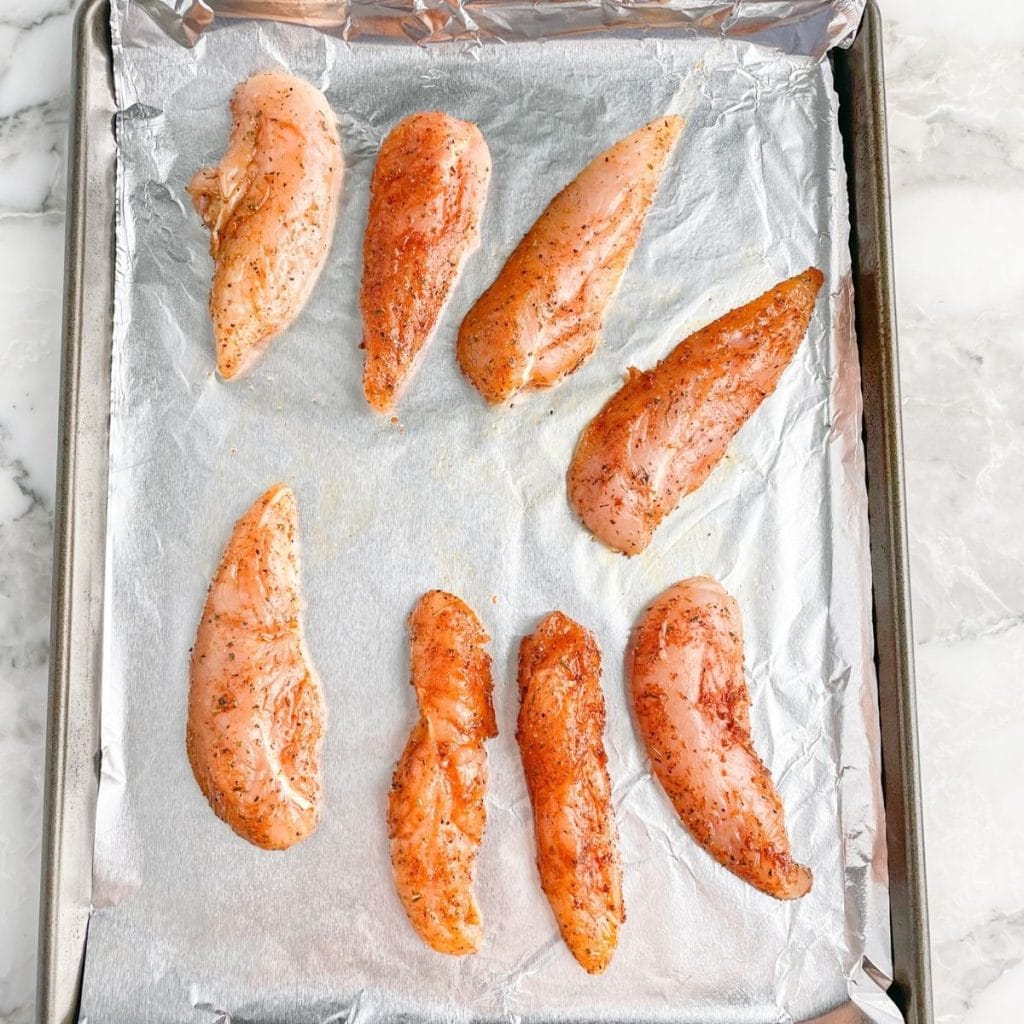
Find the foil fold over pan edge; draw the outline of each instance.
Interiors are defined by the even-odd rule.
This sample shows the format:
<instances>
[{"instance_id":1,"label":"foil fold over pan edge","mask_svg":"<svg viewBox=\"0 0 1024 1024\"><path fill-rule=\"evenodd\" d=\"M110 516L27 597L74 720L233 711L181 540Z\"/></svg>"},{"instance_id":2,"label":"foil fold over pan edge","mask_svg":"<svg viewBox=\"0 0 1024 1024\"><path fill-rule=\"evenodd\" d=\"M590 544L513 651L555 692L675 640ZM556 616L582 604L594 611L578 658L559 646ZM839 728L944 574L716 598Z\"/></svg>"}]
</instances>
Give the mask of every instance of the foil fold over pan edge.
<instances>
[{"instance_id":1,"label":"foil fold over pan edge","mask_svg":"<svg viewBox=\"0 0 1024 1024\"><path fill-rule=\"evenodd\" d=\"M867 0L773 0L764 3L745 0L542 0L429 0L413 3L371 0L136 0L176 41L190 47L220 19L259 18L308 25L351 40L363 36L407 39L420 43L457 41L472 42L538 39L619 29L684 31L711 37L736 38L776 48L783 52L821 57L832 47L850 45L859 25Z\"/></svg>"}]
</instances>

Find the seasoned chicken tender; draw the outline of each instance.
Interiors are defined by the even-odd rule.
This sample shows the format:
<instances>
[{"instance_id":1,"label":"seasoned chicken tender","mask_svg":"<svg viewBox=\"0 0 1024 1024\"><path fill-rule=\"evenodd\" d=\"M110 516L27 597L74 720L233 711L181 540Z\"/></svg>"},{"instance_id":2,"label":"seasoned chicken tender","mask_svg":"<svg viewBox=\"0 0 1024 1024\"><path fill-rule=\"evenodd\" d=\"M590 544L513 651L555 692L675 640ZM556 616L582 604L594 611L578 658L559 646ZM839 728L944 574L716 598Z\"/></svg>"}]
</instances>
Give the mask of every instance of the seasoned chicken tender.
<instances>
[{"instance_id":1,"label":"seasoned chicken tender","mask_svg":"<svg viewBox=\"0 0 1024 1024\"><path fill-rule=\"evenodd\" d=\"M198 170L188 187L195 208L210 231L210 251L215 263L210 299L219 373L226 380L245 373L263 352L269 340L287 328L305 305L324 263L331 244L343 173L343 159L334 115L324 96L312 85L282 72L255 75L235 88L231 101L232 127L228 147L218 165Z\"/></svg>"},{"instance_id":2,"label":"seasoned chicken tender","mask_svg":"<svg viewBox=\"0 0 1024 1024\"><path fill-rule=\"evenodd\" d=\"M784 819L784 810L769 773L753 747L749 717L750 701L744 676L742 623L738 604L717 581L705 576L682 581L665 591L643 615L635 631L627 658L627 672L636 719L656 776L691 835L718 862L757 889L782 901L802 897L812 888L812 873L793 859Z\"/></svg>"},{"instance_id":3,"label":"seasoned chicken tender","mask_svg":"<svg viewBox=\"0 0 1024 1024\"><path fill-rule=\"evenodd\" d=\"M639 239L641 230L668 158L684 128L682 118L672 115L655 119L596 157L549 205L511 255L495 281L471 309L459 331L457 354L464 373L486 400L495 405L506 401L520 391L553 387L587 360L598 344L605 315Z\"/></svg>"},{"instance_id":4,"label":"seasoned chicken tender","mask_svg":"<svg viewBox=\"0 0 1024 1024\"><path fill-rule=\"evenodd\" d=\"M297 506L291 489L279 484L267 491L237 523L209 589L192 653L186 741L187 753L197 782L216 814L244 839L265 849L284 849L307 837L316 827L320 801L320 745L326 719L321 687L303 641L297 535Z\"/></svg>"},{"instance_id":5,"label":"seasoned chicken tender","mask_svg":"<svg viewBox=\"0 0 1024 1024\"><path fill-rule=\"evenodd\" d=\"M413 927L430 947L441 953L462 955L478 951L483 941L483 926L473 887L476 858L482 842L486 820L485 798L487 781L485 740L498 735L492 703L491 659L484 648L490 638L473 611L456 596L436 589L423 595L410 616L412 681L420 714L394 773L388 808L391 859L398 893Z\"/></svg>"},{"instance_id":6,"label":"seasoned chicken tender","mask_svg":"<svg viewBox=\"0 0 1024 1024\"><path fill-rule=\"evenodd\" d=\"M583 431L568 471L568 499L587 528L610 548L631 555L645 550L659 524L685 496L700 487L718 463L737 432L775 388L806 333L824 275L812 267L689 336L653 368L643 372L631 369L628 380Z\"/></svg>"},{"instance_id":7,"label":"seasoned chicken tender","mask_svg":"<svg viewBox=\"0 0 1024 1024\"><path fill-rule=\"evenodd\" d=\"M435 111L409 116L397 124L382 144L372 179L368 222L364 240L363 273L360 298L365 356L363 387L368 404L379 413L391 410L435 331L444 307L455 286L466 258L479 245L479 227L491 171L490 153L477 126Z\"/></svg>"},{"instance_id":8,"label":"seasoned chicken tender","mask_svg":"<svg viewBox=\"0 0 1024 1024\"><path fill-rule=\"evenodd\" d=\"M531 636L522 639L519 656L520 707L517 736L534 814L538 867L542 885L569 951L589 974L605 971L616 949L619 929L624 919L621 866L604 742L605 706L600 684L601 666L600 652L592 634L557 610L546 617Z\"/></svg>"}]
</instances>

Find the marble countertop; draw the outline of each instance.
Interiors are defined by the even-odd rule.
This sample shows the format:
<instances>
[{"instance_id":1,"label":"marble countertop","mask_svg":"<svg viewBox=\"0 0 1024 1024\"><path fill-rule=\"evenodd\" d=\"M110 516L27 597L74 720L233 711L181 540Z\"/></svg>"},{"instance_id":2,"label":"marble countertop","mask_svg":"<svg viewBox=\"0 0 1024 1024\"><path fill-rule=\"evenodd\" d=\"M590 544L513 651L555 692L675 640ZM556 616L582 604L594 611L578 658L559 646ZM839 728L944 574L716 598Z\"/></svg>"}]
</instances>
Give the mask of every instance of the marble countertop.
<instances>
[{"instance_id":1,"label":"marble countertop","mask_svg":"<svg viewBox=\"0 0 1024 1024\"><path fill-rule=\"evenodd\" d=\"M960 0L881 0L884 13L907 479L936 1012L940 1024L1010 1024L1024 1018L1024 830L1017 757L1024 746L1024 703L1017 688L1024 674L1024 396L1024 260L1024 106L1024 5L1017 0L990 0L982 7ZM0 1021L20 1024L32 1018L37 914L62 273L64 185L73 3L68 0L4 0L0 7L0 922Z\"/></svg>"}]
</instances>

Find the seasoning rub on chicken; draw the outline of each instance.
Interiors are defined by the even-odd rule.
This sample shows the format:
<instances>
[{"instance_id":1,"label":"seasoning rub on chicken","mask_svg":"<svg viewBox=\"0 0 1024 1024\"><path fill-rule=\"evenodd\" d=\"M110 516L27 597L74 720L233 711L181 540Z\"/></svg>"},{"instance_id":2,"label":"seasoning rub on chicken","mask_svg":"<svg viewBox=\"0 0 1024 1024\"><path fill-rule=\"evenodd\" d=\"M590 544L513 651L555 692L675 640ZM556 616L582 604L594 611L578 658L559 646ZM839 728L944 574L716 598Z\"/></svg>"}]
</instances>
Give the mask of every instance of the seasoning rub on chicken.
<instances>
[{"instance_id":1,"label":"seasoning rub on chicken","mask_svg":"<svg viewBox=\"0 0 1024 1024\"><path fill-rule=\"evenodd\" d=\"M610 548L631 555L645 550L659 524L686 495L699 488L719 462L735 434L773 391L805 335L824 276L812 267L689 336L652 369L642 372L631 368L628 380L583 431L568 471L568 499L587 528Z\"/></svg>"},{"instance_id":2,"label":"seasoning rub on chicken","mask_svg":"<svg viewBox=\"0 0 1024 1024\"><path fill-rule=\"evenodd\" d=\"M813 885L811 871L793 860L781 801L767 769L753 748L749 716L750 702L744 676L742 623L738 604L717 581L705 576L682 581L669 588L646 611L635 629L626 662L634 711L655 774L691 835L714 859L754 887L780 900L803 897Z\"/></svg>"},{"instance_id":3,"label":"seasoning rub on chicken","mask_svg":"<svg viewBox=\"0 0 1024 1024\"><path fill-rule=\"evenodd\" d=\"M309 836L317 825L320 800L320 746L326 718L321 687L303 642L297 531L297 509L294 493L281 483L268 490L237 523L208 591L192 653L186 743L188 756L197 782L216 814L244 839L265 849L284 849Z\"/></svg>"},{"instance_id":4,"label":"seasoning rub on chicken","mask_svg":"<svg viewBox=\"0 0 1024 1024\"><path fill-rule=\"evenodd\" d=\"M494 405L505 402L521 390L552 388L586 361L599 343L603 319L636 246L662 172L685 124L681 118L672 114L652 121L600 154L551 202L511 255L495 281L471 309L460 328L457 351L461 369L485 399Z\"/></svg>"},{"instance_id":5,"label":"seasoning rub on chicken","mask_svg":"<svg viewBox=\"0 0 1024 1024\"><path fill-rule=\"evenodd\" d=\"M625 918L622 893L622 874L604 741L605 705L600 683L601 657L594 635L557 610L543 620L533 634L522 639L519 655L520 706L517 736L534 814L538 867L543 888L569 951L589 974L605 971L616 949L619 929Z\"/></svg>"},{"instance_id":6,"label":"seasoning rub on chicken","mask_svg":"<svg viewBox=\"0 0 1024 1024\"><path fill-rule=\"evenodd\" d=\"M466 258L479 245L479 227L491 171L490 153L477 126L436 111L415 114L399 122L383 142L373 175L367 227L364 242L363 273L360 297L365 355L363 386L367 401L377 412L391 411L434 332L445 305L454 288Z\"/></svg>"},{"instance_id":7,"label":"seasoning rub on chicken","mask_svg":"<svg viewBox=\"0 0 1024 1024\"><path fill-rule=\"evenodd\" d=\"M440 953L462 955L478 951L484 939L481 916L473 890L475 863L485 830L487 770L484 741L497 735L492 699L491 659L484 648L490 638L471 608L453 594L434 589L422 597L409 617L412 679L420 715L395 770L389 799L388 818L392 863L397 890L412 926L429 946Z\"/></svg>"},{"instance_id":8,"label":"seasoning rub on chicken","mask_svg":"<svg viewBox=\"0 0 1024 1024\"><path fill-rule=\"evenodd\" d=\"M313 85L279 71L255 75L235 88L231 101L232 127L228 147L218 165L198 170L188 187L195 208L210 231L210 250L215 264L209 303L215 337L218 371L224 379L233 379L250 369L270 341L294 320L308 299L327 256L331 242L343 173L343 159L334 115L324 96Z\"/></svg>"}]
</instances>

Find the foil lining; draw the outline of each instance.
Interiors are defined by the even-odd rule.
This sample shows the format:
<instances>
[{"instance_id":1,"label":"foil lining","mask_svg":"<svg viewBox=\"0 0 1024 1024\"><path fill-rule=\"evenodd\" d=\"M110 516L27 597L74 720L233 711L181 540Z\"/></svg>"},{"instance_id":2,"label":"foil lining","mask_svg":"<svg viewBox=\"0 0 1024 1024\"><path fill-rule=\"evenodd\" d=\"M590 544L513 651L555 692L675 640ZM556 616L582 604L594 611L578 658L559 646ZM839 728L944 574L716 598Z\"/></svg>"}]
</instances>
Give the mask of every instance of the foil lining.
<instances>
[{"instance_id":1,"label":"foil lining","mask_svg":"<svg viewBox=\"0 0 1024 1024\"><path fill-rule=\"evenodd\" d=\"M844 169L829 62L712 33L619 27L577 36L568 17L541 38L411 45L405 35L350 38L296 24L219 18L187 48L133 3L118 0L113 9L119 171L106 623L102 681L102 771L81 1020L92 1023L457 1021L765 1024L901 1020L884 991L891 969L857 352L853 332ZM193 781L183 748L189 653L207 585L236 517L273 481L291 484L300 502L308 639L329 702L323 822L312 838L283 854L252 849L213 816ZM711 861L685 833L649 772L626 700L622 661L629 632L644 606L671 582L698 573L715 574L738 599L744 616L755 741L781 789L796 855L815 871L812 893L785 905L754 892ZM686 334L813 262L827 277L808 335L775 393L742 430L709 481L663 524L646 554L627 560L595 543L568 510L564 475L579 432L619 384L627 365L650 366ZM347 167L334 250L307 308L246 381L225 384L216 377L206 301L211 269L206 236L183 191L194 170L219 158L228 135L228 98L238 80L279 65L322 87L338 114ZM459 321L547 202L598 151L665 110L688 118L594 358L558 389L491 410L458 373L453 341ZM455 960L429 952L408 925L391 881L384 813L390 774L415 717L404 619L418 596L432 586L453 590L476 607L492 636L500 736L490 744L489 822L477 880L488 940L479 955ZM592 628L603 650L610 767L622 844L627 921L609 972L588 978L563 947L537 880L530 812L514 737L517 640L555 607ZM370 176L380 141L402 115L435 107L478 122L491 148L494 170L481 239L395 422L371 414L362 397L358 285Z\"/></svg>"},{"instance_id":2,"label":"foil lining","mask_svg":"<svg viewBox=\"0 0 1024 1024\"><path fill-rule=\"evenodd\" d=\"M645 30L666 28L704 37L732 37L773 47L787 53L821 56L831 47L849 45L856 31L867 0L541 0L295 0L137 0L177 41L190 46L219 18L260 18L314 26L350 40L364 35L405 36L417 42L543 39L561 35L577 35L630 26Z\"/></svg>"}]
</instances>

